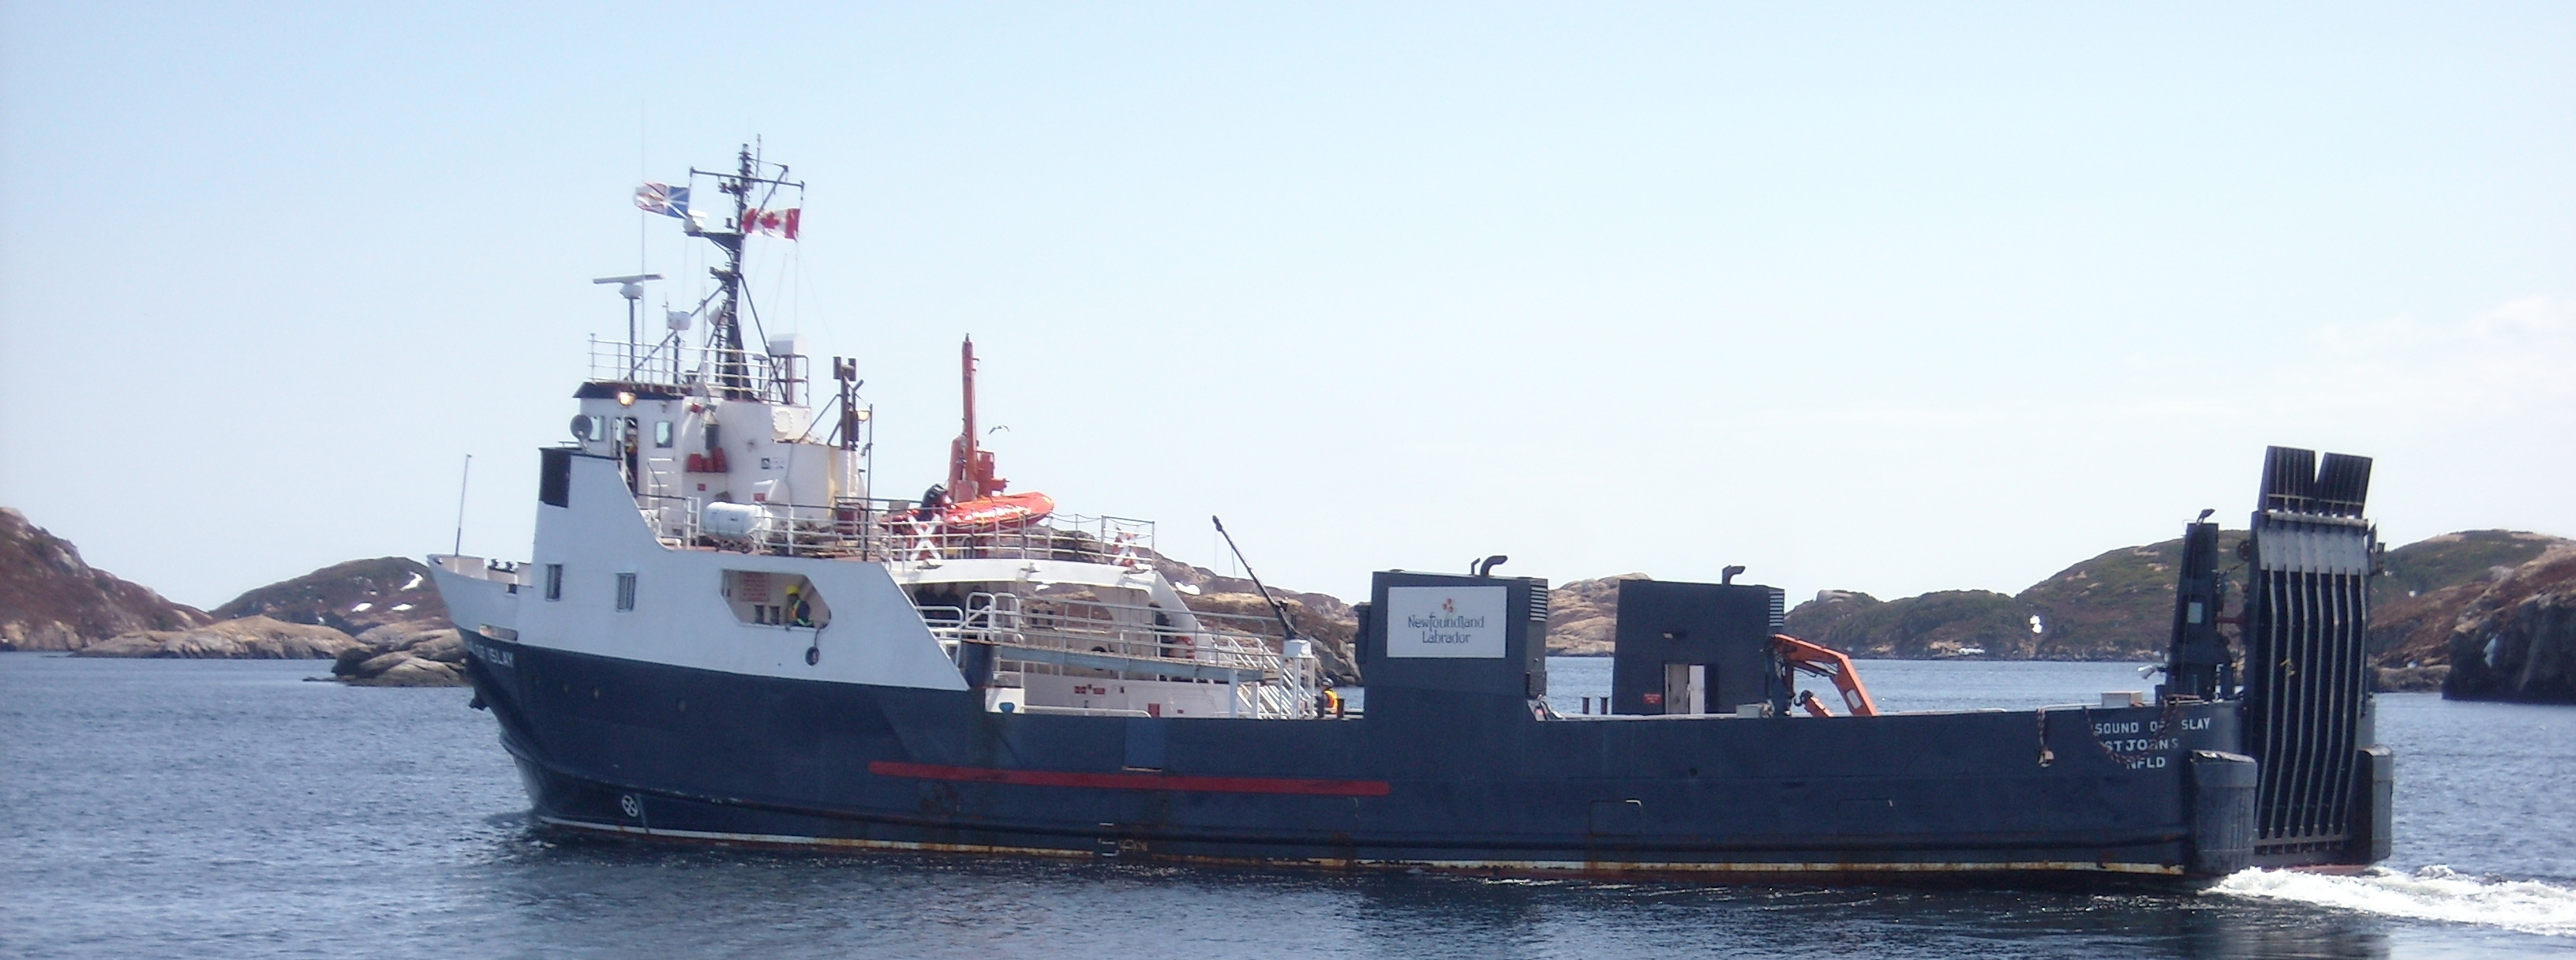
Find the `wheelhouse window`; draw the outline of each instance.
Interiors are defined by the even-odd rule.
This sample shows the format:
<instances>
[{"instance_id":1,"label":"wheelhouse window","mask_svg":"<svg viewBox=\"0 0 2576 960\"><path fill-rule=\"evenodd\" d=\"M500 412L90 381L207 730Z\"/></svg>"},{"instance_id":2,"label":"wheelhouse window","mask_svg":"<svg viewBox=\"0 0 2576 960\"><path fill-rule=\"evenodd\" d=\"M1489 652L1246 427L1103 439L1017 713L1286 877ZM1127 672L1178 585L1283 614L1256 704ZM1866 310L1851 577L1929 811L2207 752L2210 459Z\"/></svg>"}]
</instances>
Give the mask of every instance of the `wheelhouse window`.
<instances>
[{"instance_id":1,"label":"wheelhouse window","mask_svg":"<svg viewBox=\"0 0 2576 960\"><path fill-rule=\"evenodd\" d=\"M723 572L723 593L738 620L748 624L768 626L819 628L829 624L831 613L829 605L804 575L761 571L727 570Z\"/></svg>"},{"instance_id":2,"label":"wheelhouse window","mask_svg":"<svg viewBox=\"0 0 2576 960\"><path fill-rule=\"evenodd\" d=\"M564 569L563 564L545 564L544 598L549 601L561 600Z\"/></svg>"},{"instance_id":3,"label":"wheelhouse window","mask_svg":"<svg viewBox=\"0 0 2576 960\"><path fill-rule=\"evenodd\" d=\"M637 573L617 573L616 579L615 610L620 611L632 611L636 608Z\"/></svg>"}]
</instances>

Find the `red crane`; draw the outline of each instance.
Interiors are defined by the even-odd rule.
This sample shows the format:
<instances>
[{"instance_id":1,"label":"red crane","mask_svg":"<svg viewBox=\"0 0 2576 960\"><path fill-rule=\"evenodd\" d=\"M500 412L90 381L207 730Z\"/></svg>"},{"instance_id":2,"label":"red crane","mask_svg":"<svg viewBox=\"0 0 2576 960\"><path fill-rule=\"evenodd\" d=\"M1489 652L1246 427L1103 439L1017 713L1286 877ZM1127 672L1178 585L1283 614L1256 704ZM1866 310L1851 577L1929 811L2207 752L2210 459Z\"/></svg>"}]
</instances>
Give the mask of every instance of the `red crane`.
<instances>
[{"instance_id":1,"label":"red crane","mask_svg":"<svg viewBox=\"0 0 2576 960\"><path fill-rule=\"evenodd\" d=\"M995 475L994 453L980 448L975 395L976 358L970 336L961 346L961 372L963 403L962 433L952 442L952 456L947 485L947 505L940 518L947 529L960 531L1011 529L1031 524L1050 515L1055 505L1052 498L1042 493L1003 494L1009 481Z\"/></svg>"}]
</instances>

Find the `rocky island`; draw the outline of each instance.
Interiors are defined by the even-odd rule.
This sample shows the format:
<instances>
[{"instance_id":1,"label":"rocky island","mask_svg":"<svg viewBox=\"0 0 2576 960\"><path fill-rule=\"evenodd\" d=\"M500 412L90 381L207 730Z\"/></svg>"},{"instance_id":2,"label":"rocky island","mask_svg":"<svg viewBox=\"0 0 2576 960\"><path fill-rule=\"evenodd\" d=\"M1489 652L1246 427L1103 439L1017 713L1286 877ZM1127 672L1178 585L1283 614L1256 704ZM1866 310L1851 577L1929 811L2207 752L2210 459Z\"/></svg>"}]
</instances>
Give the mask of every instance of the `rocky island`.
<instances>
[{"instance_id":1,"label":"rocky island","mask_svg":"<svg viewBox=\"0 0 2576 960\"><path fill-rule=\"evenodd\" d=\"M2486 530L2441 534L2387 552L2373 587L2373 623L2369 634L2377 690L2440 691L2452 698L2576 703L2576 541L2522 531ZM2014 594L1977 590L1938 591L1888 601L1851 590L1825 590L1787 611L1785 632L1866 658L2159 661L2168 642L2181 540L2107 550ZM1607 655L1612 648L1619 582L1649 575L1633 573L1557 584L1552 597L1549 650L1560 655ZM2246 539L2242 530L2221 533L2221 554L2228 557Z\"/></svg>"},{"instance_id":2,"label":"rocky island","mask_svg":"<svg viewBox=\"0 0 2576 960\"><path fill-rule=\"evenodd\" d=\"M205 625L213 620L206 612L167 600L149 589L87 566L72 543L35 526L16 509L0 507L0 650L76 650L103 639L147 631L177 631Z\"/></svg>"},{"instance_id":3,"label":"rocky island","mask_svg":"<svg viewBox=\"0 0 2576 960\"><path fill-rule=\"evenodd\" d=\"M2383 597L2376 603L2370 639L2382 678L2408 689L2438 689L2452 699L2576 703L2576 542L2537 534L2508 531L2474 531L2443 535L2391 552Z\"/></svg>"},{"instance_id":4,"label":"rocky island","mask_svg":"<svg viewBox=\"0 0 2576 960\"><path fill-rule=\"evenodd\" d=\"M0 649L54 650L101 657L330 659L332 678L364 686L462 685L463 645L420 562L398 556L349 561L246 592L209 612L180 604L83 563L74 546L0 507ZM2376 582L2370 642L2379 690L2442 690L2448 698L2576 702L2576 541L2524 531L2484 530L2437 535L2387 552ZM1982 590L1947 590L1888 600L1851 590L1824 590L1787 612L1785 632L1866 658L2156 661L2162 657L2170 624L2181 540L2104 551L2013 594ZM1650 576L1630 573L1557 583L1551 593L1548 650L1557 655L1607 656L1614 642L1619 582ZM1250 581L1149 553L1146 559L1185 594L1194 611L1249 617L1244 626L1277 636L1273 612ZM1327 673L1345 684L1362 680L1349 652L1357 615L1351 604L1326 594L1274 589L1298 634L1315 640ZM2222 533L2221 554L2230 556L2245 534Z\"/></svg>"},{"instance_id":5,"label":"rocky island","mask_svg":"<svg viewBox=\"0 0 2576 960\"><path fill-rule=\"evenodd\" d=\"M422 564L399 556L346 562L248 592L210 612L167 600L152 590L87 566L72 543L30 523L20 511L0 507L0 650L66 651L81 657L212 659L318 659L335 661L334 676L351 682L390 685L462 684L462 648Z\"/></svg>"}]
</instances>

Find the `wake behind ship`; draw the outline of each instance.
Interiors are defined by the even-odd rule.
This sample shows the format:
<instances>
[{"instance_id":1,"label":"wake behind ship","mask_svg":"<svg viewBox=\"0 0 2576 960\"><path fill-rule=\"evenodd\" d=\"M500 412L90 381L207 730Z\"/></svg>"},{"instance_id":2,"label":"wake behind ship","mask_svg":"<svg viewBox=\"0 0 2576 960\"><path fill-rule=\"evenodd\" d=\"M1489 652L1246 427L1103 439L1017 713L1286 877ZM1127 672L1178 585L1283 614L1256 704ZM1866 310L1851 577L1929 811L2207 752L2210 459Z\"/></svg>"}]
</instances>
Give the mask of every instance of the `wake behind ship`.
<instances>
[{"instance_id":1,"label":"wake behind ship","mask_svg":"<svg viewBox=\"0 0 2576 960\"><path fill-rule=\"evenodd\" d=\"M1608 712L1567 715L1547 697L1545 580L1379 571L1352 644L1366 683L1366 711L1343 710L1327 689L1315 648L1287 619L1204 614L1151 564L1152 523L1063 513L1047 495L1009 491L974 425L972 342L961 357L967 409L946 482L914 500L871 496L857 361L835 358L826 416L811 408L809 363L793 337L744 347L740 256L748 236L795 236L796 212L754 208L751 195L800 187L744 151L736 171L701 174L734 202L722 218L687 208L684 188L639 195L726 253L702 346L684 343L685 315L659 343L610 344L575 394L574 443L542 450L536 538L527 562L432 556L435 580L468 644L468 672L545 825L662 839L1334 868L1763 880L2143 878L2190 883L2253 866L2361 866L2387 857L2392 758L2375 740L2362 646L2376 534L2362 515L2368 459L2270 449L2234 617L2208 513L2188 528L2165 681L2153 696L2018 711L1880 712L1842 655L1780 634L1783 594L1767 585L1623 582ZM1842 709L1797 691L1800 672L1832 681Z\"/></svg>"}]
</instances>

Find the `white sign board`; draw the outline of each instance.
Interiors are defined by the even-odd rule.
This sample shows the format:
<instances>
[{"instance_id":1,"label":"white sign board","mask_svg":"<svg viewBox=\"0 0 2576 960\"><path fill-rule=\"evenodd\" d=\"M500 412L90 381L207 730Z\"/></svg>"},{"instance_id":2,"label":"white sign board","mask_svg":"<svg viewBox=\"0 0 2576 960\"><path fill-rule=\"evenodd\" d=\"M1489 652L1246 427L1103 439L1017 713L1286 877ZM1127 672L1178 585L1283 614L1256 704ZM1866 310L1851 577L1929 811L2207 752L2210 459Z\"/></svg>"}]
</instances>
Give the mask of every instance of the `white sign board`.
<instances>
[{"instance_id":1,"label":"white sign board","mask_svg":"<svg viewBox=\"0 0 2576 960\"><path fill-rule=\"evenodd\" d=\"M1486 587L1389 587L1387 599L1387 656L1501 659L1506 656L1505 614L1508 587Z\"/></svg>"}]
</instances>

